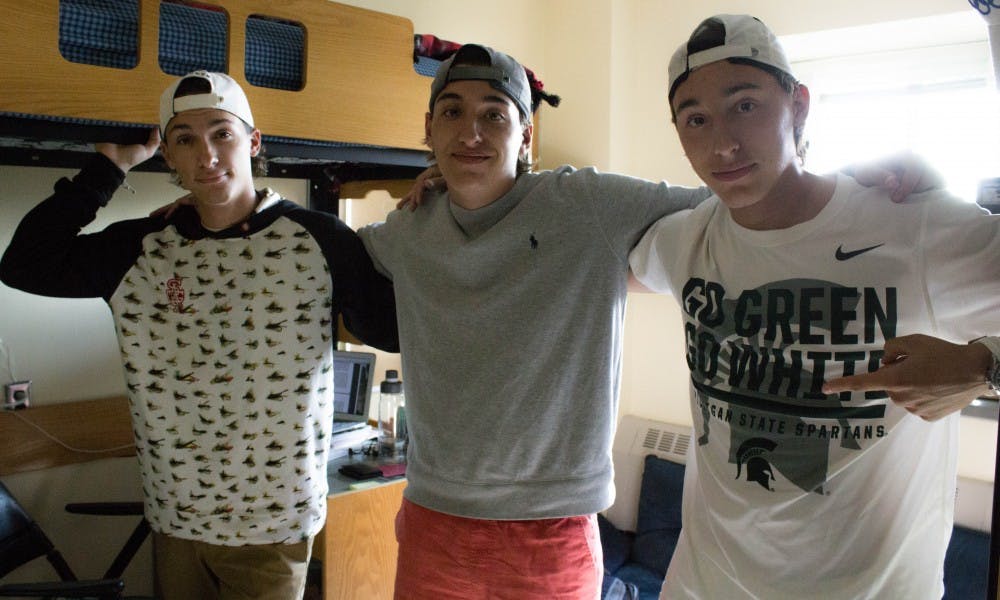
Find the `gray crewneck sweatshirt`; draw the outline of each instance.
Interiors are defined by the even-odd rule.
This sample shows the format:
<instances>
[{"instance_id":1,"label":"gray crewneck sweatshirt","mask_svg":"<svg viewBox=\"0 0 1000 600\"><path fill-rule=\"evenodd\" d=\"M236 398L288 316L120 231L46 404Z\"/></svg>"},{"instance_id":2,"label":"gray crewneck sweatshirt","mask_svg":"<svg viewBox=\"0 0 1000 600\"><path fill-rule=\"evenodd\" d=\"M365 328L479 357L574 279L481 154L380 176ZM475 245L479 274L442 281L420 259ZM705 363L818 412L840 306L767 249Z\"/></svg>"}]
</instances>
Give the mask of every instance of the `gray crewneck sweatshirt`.
<instances>
[{"instance_id":1,"label":"gray crewneck sweatshirt","mask_svg":"<svg viewBox=\"0 0 1000 600\"><path fill-rule=\"evenodd\" d=\"M485 519L534 519L589 514L608 508L614 497L611 447L617 412L629 252L649 225L664 215L693 206L711 194L707 189L678 188L629 177L563 167L558 170L521 175L510 192L484 208L468 211L448 201L447 194L430 199L416 211L396 210L383 222L358 231L378 269L394 280L410 438L405 496L414 503L443 513Z\"/></svg>"}]
</instances>

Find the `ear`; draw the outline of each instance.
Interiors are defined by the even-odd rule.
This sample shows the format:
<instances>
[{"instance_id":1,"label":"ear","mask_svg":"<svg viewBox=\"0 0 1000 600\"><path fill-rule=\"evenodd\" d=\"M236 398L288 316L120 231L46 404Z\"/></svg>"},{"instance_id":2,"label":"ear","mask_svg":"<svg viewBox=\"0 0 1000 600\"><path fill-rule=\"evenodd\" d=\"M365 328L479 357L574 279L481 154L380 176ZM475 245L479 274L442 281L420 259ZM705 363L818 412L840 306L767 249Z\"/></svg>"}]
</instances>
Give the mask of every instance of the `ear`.
<instances>
[{"instance_id":1,"label":"ear","mask_svg":"<svg viewBox=\"0 0 1000 600\"><path fill-rule=\"evenodd\" d=\"M164 159L166 163L170 170L176 170L173 164L169 149L165 139L161 137L159 148Z\"/></svg>"},{"instance_id":2,"label":"ear","mask_svg":"<svg viewBox=\"0 0 1000 600\"><path fill-rule=\"evenodd\" d=\"M798 83L792 93L793 95L792 102L793 100L794 121L796 129L801 130L804 126L809 112L810 104L810 92L807 86Z\"/></svg>"},{"instance_id":3,"label":"ear","mask_svg":"<svg viewBox=\"0 0 1000 600\"><path fill-rule=\"evenodd\" d=\"M530 158L531 145L533 134L533 124L530 120L522 131L522 143L520 148L520 152L522 157Z\"/></svg>"},{"instance_id":4,"label":"ear","mask_svg":"<svg viewBox=\"0 0 1000 600\"><path fill-rule=\"evenodd\" d=\"M425 115L425 133L424 144L433 149L431 145L431 129L432 115L429 111Z\"/></svg>"},{"instance_id":5,"label":"ear","mask_svg":"<svg viewBox=\"0 0 1000 600\"><path fill-rule=\"evenodd\" d=\"M251 157L256 157L260 153L262 146L261 134L260 130L255 128L251 133L250 138L250 153Z\"/></svg>"}]
</instances>

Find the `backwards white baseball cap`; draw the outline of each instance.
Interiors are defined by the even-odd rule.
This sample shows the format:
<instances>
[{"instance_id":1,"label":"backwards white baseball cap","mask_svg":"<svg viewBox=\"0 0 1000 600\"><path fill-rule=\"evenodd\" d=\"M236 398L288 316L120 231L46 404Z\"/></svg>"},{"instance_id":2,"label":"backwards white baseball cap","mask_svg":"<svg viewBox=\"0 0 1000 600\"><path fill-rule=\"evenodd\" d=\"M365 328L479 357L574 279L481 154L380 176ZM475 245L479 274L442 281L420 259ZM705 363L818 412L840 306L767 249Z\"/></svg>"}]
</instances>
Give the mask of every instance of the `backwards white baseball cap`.
<instances>
[{"instance_id":1,"label":"backwards white baseball cap","mask_svg":"<svg viewBox=\"0 0 1000 600\"><path fill-rule=\"evenodd\" d=\"M246 95L238 83L226 74L222 73L198 70L179 78L164 91L160 99L160 131L163 136L171 119L179 113L189 110L210 108L226 111L238 117L248 125L254 128L254 121ZM176 91L181 82L190 78L199 78L208 82L209 91L175 98Z\"/></svg>"},{"instance_id":2,"label":"backwards white baseball cap","mask_svg":"<svg viewBox=\"0 0 1000 600\"><path fill-rule=\"evenodd\" d=\"M739 58L776 69L792 76L791 65L782 47L773 33L757 18L747 15L735 15L721 14L706 19L694 30L689 39L676 50L669 64L669 98L672 100L677 87L691 71L708 64L732 58Z\"/></svg>"}]
</instances>

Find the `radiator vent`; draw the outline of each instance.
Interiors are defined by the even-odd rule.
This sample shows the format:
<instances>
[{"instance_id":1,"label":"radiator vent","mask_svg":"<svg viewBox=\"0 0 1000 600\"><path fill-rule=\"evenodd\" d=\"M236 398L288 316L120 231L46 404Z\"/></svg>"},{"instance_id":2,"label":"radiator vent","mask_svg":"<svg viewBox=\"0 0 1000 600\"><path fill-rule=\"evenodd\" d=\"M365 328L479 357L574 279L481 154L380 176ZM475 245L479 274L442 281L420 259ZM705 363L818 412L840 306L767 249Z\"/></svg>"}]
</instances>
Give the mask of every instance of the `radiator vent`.
<instances>
[{"instance_id":1,"label":"radiator vent","mask_svg":"<svg viewBox=\"0 0 1000 600\"><path fill-rule=\"evenodd\" d=\"M691 436L688 430L679 431L674 427L666 428L654 425L646 427L646 432L634 454L644 455L653 454L677 462L684 463L691 440Z\"/></svg>"}]
</instances>

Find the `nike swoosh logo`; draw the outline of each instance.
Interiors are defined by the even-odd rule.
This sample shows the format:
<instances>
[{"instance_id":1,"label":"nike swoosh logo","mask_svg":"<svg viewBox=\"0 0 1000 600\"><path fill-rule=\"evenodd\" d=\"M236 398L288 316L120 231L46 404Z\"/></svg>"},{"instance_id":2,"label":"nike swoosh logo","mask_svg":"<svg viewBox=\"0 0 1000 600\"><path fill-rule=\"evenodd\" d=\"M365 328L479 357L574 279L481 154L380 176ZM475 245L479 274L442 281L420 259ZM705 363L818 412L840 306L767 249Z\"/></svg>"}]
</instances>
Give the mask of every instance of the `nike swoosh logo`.
<instances>
[{"instance_id":1,"label":"nike swoosh logo","mask_svg":"<svg viewBox=\"0 0 1000 600\"><path fill-rule=\"evenodd\" d=\"M836 260L841 261L845 261L869 251L876 249L884 245L884 242L876 245L851 251L847 252L844 251L842 245L837 248L835 255Z\"/></svg>"}]
</instances>

